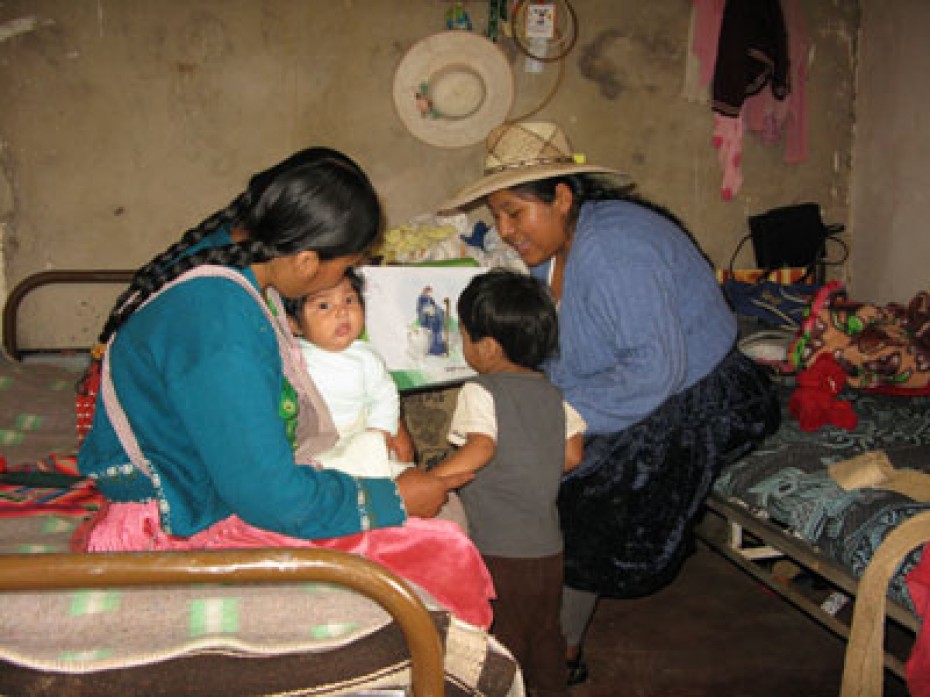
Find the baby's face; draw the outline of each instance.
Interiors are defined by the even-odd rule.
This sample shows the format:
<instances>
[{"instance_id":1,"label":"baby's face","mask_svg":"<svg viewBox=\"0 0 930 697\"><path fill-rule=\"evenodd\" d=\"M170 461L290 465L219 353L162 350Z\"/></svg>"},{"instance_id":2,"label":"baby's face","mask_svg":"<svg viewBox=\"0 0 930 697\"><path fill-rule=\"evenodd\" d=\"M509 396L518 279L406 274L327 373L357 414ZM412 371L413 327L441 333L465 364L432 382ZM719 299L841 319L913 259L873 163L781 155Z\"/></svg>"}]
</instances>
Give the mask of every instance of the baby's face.
<instances>
[{"instance_id":1,"label":"baby's face","mask_svg":"<svg viewBox=\"0 0 930 697\"><path fill-rule=\"evenodd\" d=\"M317 292L307 297L300 320L301 329L306 340L322 349L330 351L340 351L346 348L361 335L364 325L364 311L358 294L352 287L348 279L344 278L337 285L327 290Z\"/></svg>"}]
</instances>

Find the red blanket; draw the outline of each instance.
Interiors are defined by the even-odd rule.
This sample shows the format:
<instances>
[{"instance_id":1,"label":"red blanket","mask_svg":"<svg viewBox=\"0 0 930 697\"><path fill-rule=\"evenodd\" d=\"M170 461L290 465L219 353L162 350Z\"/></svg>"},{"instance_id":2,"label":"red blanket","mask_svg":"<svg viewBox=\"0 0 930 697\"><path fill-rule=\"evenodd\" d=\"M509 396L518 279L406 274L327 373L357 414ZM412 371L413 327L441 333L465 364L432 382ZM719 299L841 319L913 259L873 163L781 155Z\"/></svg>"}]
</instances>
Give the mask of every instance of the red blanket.
<instances>
[{"instance_id":1,"label":"red blanket","mask_svg":"<svg viewBox=\"0 0 930 697\"><path fill-rule=\"evenodd\" d=\"M906 665L907 686L912 697L930 697L930 636L924 629L930 614L930 545L926 545L922 553L921 558L916 567L909 572L906 578L907 587L916 610L922 621L922 625Z\"/></svg>"}]
</instances>

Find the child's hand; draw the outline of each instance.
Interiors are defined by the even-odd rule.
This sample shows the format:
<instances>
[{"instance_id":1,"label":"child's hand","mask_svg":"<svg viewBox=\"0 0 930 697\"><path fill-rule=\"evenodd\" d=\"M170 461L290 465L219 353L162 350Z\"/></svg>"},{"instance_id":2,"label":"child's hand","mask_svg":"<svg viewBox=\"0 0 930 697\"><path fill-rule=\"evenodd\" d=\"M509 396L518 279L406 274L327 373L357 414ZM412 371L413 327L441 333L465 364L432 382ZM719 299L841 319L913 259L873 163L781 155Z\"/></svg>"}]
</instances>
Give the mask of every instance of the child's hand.
<instances>
[{"instance_id":1,"label":"child's hand","mask_svg":"<svg viewBox=\"0 0 930 697\"><path fill-rule=\"evenodd\" d=\"M448 499L448 491L461 486L473 478L473 474L466 473L441 477L411 466L395 479L399 492L409 516L429 518L435 516Z\"/></svg>"},{"instance_id":2,"label":"child's hand","mask_svg":"<svg viewBox=\"0 0 930 697\"><path fill-rule=\"evenodd\" d=\"M474 479L475 473L466 471L450 474L437 474L437 476L445 482L448 490L455 490L468 483Z\"/></svg>"}]
</instances>

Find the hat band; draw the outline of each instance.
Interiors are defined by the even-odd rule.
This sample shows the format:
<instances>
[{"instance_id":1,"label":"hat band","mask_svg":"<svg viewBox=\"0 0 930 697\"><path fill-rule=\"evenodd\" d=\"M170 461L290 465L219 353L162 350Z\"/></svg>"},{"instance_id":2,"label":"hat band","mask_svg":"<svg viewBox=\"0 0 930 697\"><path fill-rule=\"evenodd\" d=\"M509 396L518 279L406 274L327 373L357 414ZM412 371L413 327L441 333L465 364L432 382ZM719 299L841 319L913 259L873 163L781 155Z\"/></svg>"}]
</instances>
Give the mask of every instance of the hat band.
<instances>
[{"instance_id":1,"label":"hat band","mask_svg":"<svg viewBox=\"0 0 930 697\"><path fill-rule=\"evenodd\" d=\"M575 164L575 159L570 156L560 156L562 157L542 158L537 158L509 163L484 169L484 175L491 175L510 170L542 165L559 164Z\"/></svg>"}]
</instances>

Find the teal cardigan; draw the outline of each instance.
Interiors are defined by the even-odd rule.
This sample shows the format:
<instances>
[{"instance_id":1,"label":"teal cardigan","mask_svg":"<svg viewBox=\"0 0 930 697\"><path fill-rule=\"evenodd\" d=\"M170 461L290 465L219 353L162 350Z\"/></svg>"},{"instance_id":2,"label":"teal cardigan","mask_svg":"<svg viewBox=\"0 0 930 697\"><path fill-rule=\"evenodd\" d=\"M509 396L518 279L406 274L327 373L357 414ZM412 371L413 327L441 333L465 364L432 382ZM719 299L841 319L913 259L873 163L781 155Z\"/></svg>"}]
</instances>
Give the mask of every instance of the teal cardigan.
<instances>
[{"instance_id":1,"label":"teal cardigan","mask_svg":"<svg viewBox=\"0 0 930 697\"><path fill-rule=\"evenodd\" d=\"M296 463L279 410L283 378L281 361L273 327L259 306L244 289L222 278L196 278L171 288L136 313L120 329L109 351L114 388L152 470L157 474L155 484L130 464L99 398L92 428L79 452L78 462L81 473L94 478L105 497L117 502L158 500L163 527L170 535L189 536L233 514L255 526L301 538L316 539L346 535L368 529L402 524L406 517L395 483L387 479L356 479L336 471L323 471ZM217 246L231 242L227 233L219 231L205 242ZM256 280L249 269L242 273L256 286Z\"/></svg>"}]
</instances>

